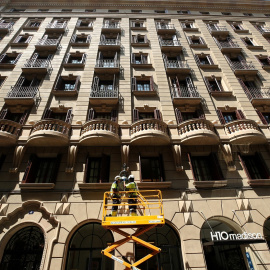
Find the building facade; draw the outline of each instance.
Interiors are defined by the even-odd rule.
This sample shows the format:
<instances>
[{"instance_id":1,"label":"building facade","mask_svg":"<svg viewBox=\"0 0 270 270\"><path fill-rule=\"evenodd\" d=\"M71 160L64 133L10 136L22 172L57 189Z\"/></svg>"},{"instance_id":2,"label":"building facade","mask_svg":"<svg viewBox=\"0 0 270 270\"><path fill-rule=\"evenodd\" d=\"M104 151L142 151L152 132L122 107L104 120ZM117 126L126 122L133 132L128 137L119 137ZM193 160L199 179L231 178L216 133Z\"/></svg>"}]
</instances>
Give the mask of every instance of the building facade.
<instances>
[{"instance_id":1,"label":"building facade","mask_svg":"<svg viewBox=\"0 0 270 270\"><path fill-rule=\"evenodd\" d=\"M270 4L266 1L226 1L213 3L206 1L127 1L98 3L70 2L21 2L12 0L1 3L0 39L0 167L0 269L121 270L124 266L105 257L100 253L107 245L122 238L101 226L103 193L109 190L116 175L126 167L128 174L133 174L140 190L162 189L166 225L144 234L141 238L160 247L162 252L138 267L144 270L211 269L270 269L269 241L270 237L270 172L270 128ZM144 247L130 242L113 253L117 258L132 262L149 253Z\"/></svg>"}]
</instances>

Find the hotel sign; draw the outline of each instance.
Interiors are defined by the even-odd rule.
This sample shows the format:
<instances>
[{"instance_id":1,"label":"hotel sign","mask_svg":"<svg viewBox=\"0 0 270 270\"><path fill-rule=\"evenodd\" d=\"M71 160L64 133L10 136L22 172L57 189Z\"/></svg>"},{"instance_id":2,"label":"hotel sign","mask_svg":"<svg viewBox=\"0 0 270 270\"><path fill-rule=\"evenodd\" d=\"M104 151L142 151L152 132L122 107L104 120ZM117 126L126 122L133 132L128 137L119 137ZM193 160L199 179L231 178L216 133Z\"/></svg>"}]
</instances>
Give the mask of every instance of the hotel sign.
<instances>
[{"instance_id":1,"label":"hotel sign","mask_svg":"<svg viewBox=\"0 0 270 270\"><path fill-rule=\"evenodd\" d=\"M251 241L258 240L264 240L264 239L260 233L247 233L245 232L241 234L228 233L224 231L222 232L210 232L212 242L213 241L237 241L246 240L248 243L248 240L253 240Z\"/></svg>"}]
</instances>

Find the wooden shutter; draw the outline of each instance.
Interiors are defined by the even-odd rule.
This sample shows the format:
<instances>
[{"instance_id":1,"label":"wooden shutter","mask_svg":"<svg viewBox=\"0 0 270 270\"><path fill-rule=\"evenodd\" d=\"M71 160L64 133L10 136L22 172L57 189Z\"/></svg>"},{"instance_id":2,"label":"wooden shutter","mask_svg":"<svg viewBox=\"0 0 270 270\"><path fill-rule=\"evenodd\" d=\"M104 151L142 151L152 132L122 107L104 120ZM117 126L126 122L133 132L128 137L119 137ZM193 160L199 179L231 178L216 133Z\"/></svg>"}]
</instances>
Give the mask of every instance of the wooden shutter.
<instances>
[{"instance_id":1,"label":"wooden shutter","mask_svg":"<svg viewBox=\"0 0 270 270\"><path fill-rule=\"evenodd\" d=\"M85 64L87 56L87 54L85 52L82 56L82 58L81 63L84 64Z\"/></svg>"},{"instance_id":2,"label":"wooden shutter","mask_svg":"<svg viewBox=\"0 0 270 270\"><path fill-rule=\"evenodd\" d=\"M75 43L76 41L77 35L75 34L73 34L71 38L70 43Z\"/></svg>"},{"instance_id":3,"label":"wooden shutter","mask_svg":"<svg viewBox=\"0 0 270 270\"><path fill-rule=\"evenodd\" d=\"M106 38L104 34L101 34L101 39L100 37L101 42L103 42L107 39Z\"/></svg>"},{"instance_id":4,"label":"wooden shutter","mask_svg":"<svg viewBox=\"0 0 270 270\"><path fill-rule=\"evenodd\" d=\"M135 122L139 120L139 113L138 109L133 109L133 122Z\"/></svg>"},{"instance_id":5,"label":"wooden shutter","mask_svg":"<svg viewBox=\"0 0 270 270\"><path fill-rule=\"evenodd\" d=\"M95 117L95 112L93 108L90 108L88 112L88 121L90 121L94 119Z\"/></svg>"},{"instance_id":6,"label":"wooden shutter","mask_svg":"<svg viewBox=\"0 0 270 270\"><path fill-rule=\"evenodd\" d=\"M132 43L137 43L138 39L138 35L132 35Z\"/></svg>"},{"instance_id":7,"label":"wooden shutter","mask_svg":"<svg viewBox=\"0 0 270 270\"><path fill-rule=\"evenodd\" d=\"M238 78L237 78L240 84L247 96L250 101L252 98L253 98L251 93L250 92L248 88L245 84L242 79Z\"/></svg>"},{"instance_id":8,"label":"wooden shutter","mask_svg":"<svg viewBox=\"0 0 270 270\"><path fill-rule=\"evenodd\" d=\"M172 38L174 46L178 46L178 39L176 35L173 35Z\"/></svg>"},{"instance_id":9,"label":"wooden shutter","mask_svg":"<svg viewBox=\"0 0 270 270\"><path fill-rule=\"evenodd\" d=\"M242 166L242 167L244 170L246 174L248 179L252 179L249 172L244 160L243 159L239 153L238 156L238 157Z\"/></svg>"},{"instance_id":10,"label":"wooden shutter","mask_svg":"<svg viewBox=\"0 0 270 270\"><path fill-rule=\"evenodd\" d=\"M232 61L231 60L227 55L224 55L225 58L230 66L232 65Z\"/></svg>"},{"instance_id":11,"label":"wooden shutter","mask_svg":"<svg viewBox=\"0 0 270 270\"><path fill-rule=\"evenodd\" d=\"M69 60L70 56L70 53L67 53L64 59L64 64L67 64Z\"/></svg>"},{"instance_id":12,"label":"wooden shutter","mask_svg":"<svg viewBox=\"0 0 270 270\"><path fill-rule=\"evenodd\" d=\"M247 42L246 44L246 39L248 38L240 38L245 45L246 46L248 46Z\"/></svg>"},{"instance_id":13,"label":"wooden shutter","mask_svg":"<svg viewBox=\"0 0 270 270\"><path fill-rule=\"evenodd\" d=\"M79 90L80 78L80 76L77 76L75 82L74 90L77 91Z\"/></svg>"},{"instance_id":14,"label":"wooden shutter","mask_svg":"<svg viewBox=\"0 0 270 270\"><path fill-rule=\"evenodd\" d=\"M12 43L17 43L21 40L22 36L20 35L16 37Z\"/></svg>"},{"instance_id":15,"label":"wooden shutter","mask_svg":"<svg viewBox=\"0 0 270 270\"><path fill-rule=\"evenodd\" d=\"M29 36L28 36L27 40L24 42L28 44L28 42L29 44L33 37L32 35L31 35Z\"/></svg>"},{"instance_id":16,"label":"wooden shutter","mask_svg":"<svg viewBox=\"0 0 270 270\"><path fill-rule=\"evenodd\" d=\"M220 122L222 125L226 124L226 122L224 118L221 110L217 109L216 111Z\"/></svg>"},{"instance_id":17,"label":"wooden shutter","mask_svg":"<svg viewBox=\"0 0 270 270\"><path fill-rule=\"evenodd\" d=\"M137 86L136 79L137 78L133 77L131 79L131 91L136 91L137 90Z\"/></svg>"},{"instance_id":18,"label":"wooden shutter","mask_svg":"<svg viewBox=\"0 0 270 270\"><path fill-rule=\"evenodd\" d=\"M111 121L117 122L117 110L112 110L111 113Z\"/></svg>"},{"instance_id":19,"label":"wooden shutter","mask_svg":"<svg viewBox=\"0 0 270 270\"><path fill-rule=\"evenodd\" d=\"M51 175L50 176L49 183L56 183L57 176L60 165L61 157L61 155L57 155L56 160L54 158L52 162L53 162L53 166Z\"/></svg>"},{"instance_id":20,"label":"wooden shutter","mask_svg":"<svg viewBox=\"0 0 270 270\"><path fill-rule=\"evenodd\" d=\"M0 119L5 119L8 113L8 109L2 109L0 113Z\"/></svg>"},{"instance_id":21,"label":"wooden shutter","mask_svg":"<svg viewBox=\"0 0 270 270\"><path fill-rule=\"evenodd\" d=\"M241 110L237 110L235 111L237 119L239 120L243 119L246 119L245 116Z\"/></svg>"},{"instance_id":22,"label":"wooden shutter","mask_svg":"<svg viewBox=\"0 0 270 270\"><path fill-rule=\"evenodd\" d=\"M162 115L159 109L155 109L154 112L154 118L158 120L162 120Z\"/></svg>"},{"instance_id":23,"label":"wooden shutter","mask_svg":"<svg viewBox=\"0 0 270 270\"><path fill-rule=\"evenodd\" d=\"M175 108L175 113L177 124L181 124L179 123L183 122L183 120L181 112L178 108Z\"/></svg>"},{"instance_id":24,"label":"wooden shutter","mask_svg":"<svg viewBox=\"0 0 270 270\"><path fill-rule=\"evenodd\" d=\"M189 36L187 38L189 44L193 44L192 38Z\"/></svg>"},{"instance_id":25,"label":"wooden shutter","mask_svg":"<svg viewBox=\"0 0 270 270\"><path fill-rule=\"evenodd\" d=\"M194 54L194 57L197 65L200 66L201 64L201 62L199 56L196 54Z\"/></svg>"},{"instance_id":26,"label":"wooden shutter","mask_svg":"<svg viewBox=\"0 0 270 270\"><path fill-rule=\"evenodd\" d=\"M150 79L150 91L155 91L154 87L154 83L153 76L151 76Z\"/></svg>"},{"instance_id":27,"label":"wooden shutter","mask_svg":"<svg viewBox=\"0 0 270 270\"><path fill-rule=\"evenodd\" d=\"M92 88L93 86L93 91L98 91L99 87L99 77L95 76L93 80L93 85Z\"/></svg>"},{"instance_id":28,"label":"wooden shutter","mask_svg":"<svg viewBox=\"0 0 270 270\"><path fill-rule=\"evenodd\" d=\"M37 156L35 155L31 155L26 167L24 175L22 181L22 183L33 183L35 180L38 170L39 166L38 167L39 160Z\"/></svg>"},{"instance_id":29,"label":"wooden shutter","mask_svg":"<svg viewBox=\"0 0 270 270\"><path fill-rule=\"evenodd\" d=\"M69 123L70 124L71 124L73 115L72 114L72 109L69 109L67 112L65 122Z\"/></svg>"},{"instance_id":30,"label":"wooden shutter","mask_svg":"<svg viewBox=\"0 0 270 270\"><path fill-rule=\"evenodd\" d=\"M268 125L268 123L260 110L256 109L256 112L258 115L263 124Z\"/></svg>"},{"instance_id":31,"label":"wooden shutter","mask_svg":"<svg viewBox=\"0 0 270 270\"><path fill-rule=\"evenodd\" d=\"M195 176L195 172L193 168L192 160L191 155L190 153L187 153L188 158L191 172L192 172L193 177L194 181L198 181L197 180Z\"/></svg>"},{"instance_id":32,"label":"wooden shutter","mask_svg":"<svg viewBox=\"0 0 270 270\"><path fill-rule=\"evenodd\" d=\"M44 111L43 116L42 114L42 119L44 119L51 118L52 114L52 110L48 108L47 107Z\"/></svg>"},{"instance_id":33,"label":"wooden shutter","mask_svg":"<svg viewBox=\"0 0 270 270\"><path fill-rule=\"evenodd\" d=\"M116 90L116 76L114 73L113 80L113 92L117 91ZM113 95L114 95L114 94L113 93Z\"/></svg>"},{"instance_id":34,"label":"wooden shutter","mask_svg":"<svg viewBox=\"0 0 270 270\"><path fill-rule=\"evenodd\" d=\"M199 37L199 40L201 44L206 44L203 38L201 37Z\"/></svg>"},{"instance_id":35,"label":"wooden shutter","mask_svg":"<svg viewBox=\"0 0 270 270\"><path fill-rule=\"evenodd\" d=\"M22 115L19 121L19 124L24 125L29 114L30 113L29 110L26 110Z\"/></svg>"},{"instance_id":36,"label":"wooden shutter","mask_svg":"<svg viewBox=\"0 0 270 270\"><path fill-rule=\"evenodd\" d=\"M110 168L110 156L103 154L102 155L100 171L100 182L109 182Z\"/></svg>"},{"instance_id":37,"label":"wooden shutter","mask_svg":"<svg viewBox=\"0 0 270 270\"><path fill-rule=\"evenodd\" d=\"M88 183L89 182L88 179L89 174L88 170L89 170L90 157L88 156L86 160L85 166L84 177L83 181L84 183Z\"/></svg>"},{"instance_id":38,"label":"wooden shutter","mask_svg":"<svg viewBox=\"0 0 270 270\"><path fill-rule=\"evenodd\" d=\"M211 165L213 164L215 165L211 167L212 169L211 168L212 175L214 179L212 180L224 180L224 179L221 169L220 165L218 161L217 155L215 153L211 152L210 157L211 161Z\"/></svg>"},{"instance_id":39,"label":"wooden shutter","mask_svg":"<svg viewBox=\"0 0 270 270\"><path fill-rule=\"evenodd\" d=\"M144 43L148 43L149 41L147 37L147 35L145 35L144 38Z\"/></svg>"},{"instance_id":40,"label":"wooden shutter","mask_svg":"<svg viewBox=\"0 0 270 270\"><path fill-rule=\"evenodd\" d=\"M203 119L205 119L205 115L203 110L201 109L197 109L196 112L198 116L198 118Z\"/></svg>"},{"instance_id":41,"label":"wooden shutter","mask_svg":"<svg viewBox=\"0 0 270 270\"><path fill-rule=\"evenodd\" d=\"M114 67L117 67L118 54L116 51L114 58Z\"/></svg>"},{"instance_id":42,"label":"wooden shutter","mask_svg":"<svg viewBox=\"0 0 270 270\"><path fill-rule=\"evenodd\" d=\"M234 24L230 24L230 25L234 31L235 30L237 29L235 27Z\"/></svg>"},{"instance_id":43,"label":"wooden shutter","mask_svg":"<svg viewBox=\"0 0 270 270\"><path fill-rule=\"evenodd\" d=\"M56 81L54 88L56 90L61 90L62 86L61 88L63 81L63 79L61 75L59 75Z\"/></svg>"},{"instance_id":44,"label":"wooden shutter","mask_svg":"<svg viewBox=\"0 0 270 270\"><path fill-rule=\"evenodd\" d=\"M214 61L213 61L211 56L209 55L206 56L206 57L210 65L214 65Z\"/></svg>"}]
</instances>

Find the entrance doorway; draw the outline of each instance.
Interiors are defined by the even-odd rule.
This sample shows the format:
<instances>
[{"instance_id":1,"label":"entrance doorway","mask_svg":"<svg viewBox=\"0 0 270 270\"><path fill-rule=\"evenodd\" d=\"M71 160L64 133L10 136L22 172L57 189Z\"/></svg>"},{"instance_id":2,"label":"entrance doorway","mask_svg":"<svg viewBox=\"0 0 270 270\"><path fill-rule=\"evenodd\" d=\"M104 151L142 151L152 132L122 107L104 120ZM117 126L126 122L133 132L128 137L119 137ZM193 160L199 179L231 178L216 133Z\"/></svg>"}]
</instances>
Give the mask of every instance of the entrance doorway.
<instances>
[{"instance_id":1,"label":"entrance doorway","mask_svg":"<svg viewBox=\"0 0 270 270\"><path fill-rule=\"evenodd\" d=\"M205 258L208 270L247 270L246 260L244 256L244 251L240 244L234 243L226 244L226 242L220 243L218 245L212 241L210 233L212 231L206 221L202 227L201 234L201 239L203 246ZM235 231L227 224L219 220L214 220L207 220L214 232L225 232L229 234L235 233Z\"/></svg>"}]
</instances>

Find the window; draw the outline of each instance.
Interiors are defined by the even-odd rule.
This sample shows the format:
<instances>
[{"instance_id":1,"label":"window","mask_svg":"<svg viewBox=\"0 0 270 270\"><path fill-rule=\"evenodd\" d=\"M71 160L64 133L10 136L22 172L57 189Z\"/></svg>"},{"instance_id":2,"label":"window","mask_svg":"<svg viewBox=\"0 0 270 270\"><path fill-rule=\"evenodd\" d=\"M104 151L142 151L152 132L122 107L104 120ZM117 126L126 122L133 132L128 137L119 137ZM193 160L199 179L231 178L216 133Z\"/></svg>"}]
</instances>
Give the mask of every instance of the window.
<instances>
[{"instance_id":1,"label":"window","mask_svg":"<svg viewBox=\"0 0 270 270\"><path fill-rule=\"evenodd\" d=\"M33 154L30 158L27 165L22 182L23 183L55 183L60 162L60 155L54 158L45 158L37 157L39 156Z\"/></svg>"},{"instance_id":2,"label":"window","mask_svg":"<svg viewBox=\"0 0 270 270\"><path fill-rule=\"evenodd\" d=\"M39 269L40 267L45 241L44 236L40 228L35 226L28 226L18 231L11 237L6 246L4 252L0 266L1 269Z\"/></svg>"},{"instance_id":3,"label":"window","mask_svg":"<svg viewBox=\"0 0 270 270\"><path fill-rule=\"evenodd\" d=\"M91 36L89 35L82 34L78 35L77 34L73 34L71 38L70 43L73 46L89 46L91 40Z\"/></svg>"},{"instance_id":4,"label":"window","mask_svg":"<svg viewBox=\"0 0 270 270\"><path fill-rule=\"evenodd\" d=\"M118 10L108 10L108 12L112 13L116 13L120 11Z\"/></svg>"},{"instance_id":5,"label":"window","mask_svg":"<svg viewBox=\"0 0 270 270\"><path fill-rule=\"evenodd\" d=\"M86 58L86 54L80 53L81 52L78 52L74 53L67 53L65 57L64 62L63 61L64 66L68 66L73 65L79 66L80 64L80 66L85 64Z\"/></svg>"},{"instance_id":6,"label":"window","mask_svg":"<svg viewBox=\"0 0 270 270\"><path fill-rule=\"evenodd\" d=\"M110 120L114 122L117 122L117 110L113 110L110 112L103 112L97 111L92 108L88 110L88 116L87 121L90 121L96 119L105 119Z\"/></svg>"},{"instance_id":7,"label":"window","mask_svg":"<svg viewBox=\"0 0 270 270\"><path fill-rule=\"evenodd\" d=\"M161 14L166 13L168 13L168 10L156 10L153 12Z\"/></svg>"},{"instance_id":8,"label":"window","mask_svg":"<svg viewBox=\"0 0 270 270\"><path fill-rule=\"evenodd\" d=\"M195 60L198 66L202 66L207 65L207 66L214 65L214 63L211 56L209 55L202 54L198 55L195 54L195 56L194 54Z\"/></svg>"},{"instance_id":9,"label":"window","mask_svg":"<svg viewBox=\"0 0 270 270\"><path fill-rule=\"evenodd\" d=\"M207 47L207 45L202 37L194 36L188 36L187 38L190 45L190 47Z\"/></svg>"},{"instance_id":10,"label":"window","mask_svg":"<svg viewBox=\"0 0 270 270\"><path fill-rule=\"evenodd\" d=\"M242 111L241 110L237 110L228 112L221 111L219 108L218 110L216 110L221 124L226 124L233 121L238 120L245 119L245 117Z\"/></svg>"},{"instance_id":11,"label":"window","mask_svg":"<svg viewBox=\"0 0 270 270\"><path fill-rule=\"evenodd\" d=\"M102 77L95 76L93 80L92 89L90 96L91 97L98 97L103 98L101 97L114 98L118 98L118 77L117 79L115 74L108 77Z\"/></svg>"},{"instance_id":12,"label":"window","mask_svg":"<svg viewBox=\"0 0 270 270\"><path fill-rule=\"evenodd\" d=\"M160 182L165 181L164 175L163 164L163 160L161 155L158 157L141 157L140 155L140 163L141 177L141 181L144 182Z\"/></svg>"},{"instance_id":13,"label":"window","mask_svg":"<svg viewBox=\"0 0 270 270\"><path fill-rule=\"evenodd\" d=\"M170 77L170 81L169 79L170 84L170 88L173 98L181 98L194 97L198 97L199 99L199 93L197 92L197 88L198 87L194 86L192 78L190 76L184 77L180 77L174 76L176 77Z\"/></svg>"},{"instance_id":14,"label":"window","mask_svg":"<svg viewBox=\"0 0 270 270\"><path fill-rule=\"evenodd\" d=\"M192 29L197 30L197 28L195 28L194 23L195 22L181 22L181 27L182 25L183 30L194 30Z\"/></svg>"},{"instance_id":15,"label":"window","mask_svg":"<svg viewBox=\"0 0 270 270\"><path fill-rule=\"evenodd\" d=\"M107 52L102 53L100 50L98 53L97 63L96 61L96 67L103 68L118 68L119 66L118 53L116 52L111 52L105 53Z\"/></svg>"},{"instance_id":16,"label":"window","mask_svg":"<svg viewBox=\"0 0 270 270\"><path fill-rule=\"evenodd\" d=\"M150 65L149 56L148 54L137 54L133 53L131 56L131 61L132 59L131 63L137 65Z\"/></svg>"},{"instance_id":17,"label":"window","mask_svg":"<svg viewBox=\"0 0 270 270\"><path fill-rule=\"evenodd\" d=\"M142 10L131 10L132 13L142 13Z\"/></svg>"},{"instance_id":18,"label":"window","mask_svg":"<svg viewBox=\"0 0 270 270\"><path fill-rule=\"evenodd\" d=\"M178 125L179 124L185 121L193 119L199 119L197 118L204 119L205 119L205 115L202 109L200 108L194 111L187 111L189 112L184 111L180 111L180 109L176 108L175 109L175 114Z\"/></svg>"},{"instance_id":19,"label":"window","mask_svg":"<svg viewBox=\"0 0 270 270\"><path fill-rule=\"evenodd\" d=\"M245 29L242 23L238 23L236 22L234 23L230 23L230 25L235 32L247 32L249 31Z\"/></svg>"},{"instance_id":20,"label":"window","mask_svg":"<svg viewBox=\"0 0 270 270\"><path fill-rule=\"evenodd\" d=\"M212 76L214 77L205 77L204 79L209 92L216 92L216 91L220 92L224 91L221 81L221 78L219 78Z\"/></svg>"},{"instance_id":21,"label":"window","mask_svg":"<svg viewBox=\"0 0 270 270\"><path fill-rule=\"evenodd\" d=\"M269 179L269 170L265 163L265 162L260 154L256 152L254 155L238 155L241 163L249 179Z\"/></svg>"},{"instance_id":22,"label":"window","mask_svg":"<svg viewBox=\"0 0 270 270\"><path fill-rule=\"evenodd\" d=\"M132 35L131 40L132 46L139 46L144 45L142 46L147 46L149 45L149 41L146 35L142 35L138 34L139 35Z\"/></svg>"},{"instance_id":23,"label":"window","mask_svg":"<svg viewBox=\"0 0 270 270\"><path fill-rule=\"evenodd\" d=\"M227 15L228 16L233 14L230 12L222 12L222 15Z\"/></svg>"},{"instance_id":24,"label":"window","mask_svg":"<svg viewBox=\"0 0 270 270\"><path fill-rule=\"evenodd\" d=\"M148 95L156 95L156 86L153 80L153 77L146 76L142 77L142 76L140 77L133 77L131 82L132 86L131 89L134 95L139 95L144 93Z\"/></svg>"},{"instance_id":25,"label":"window","mask_svg":"<svg viewBox=\"0 0 270 270\"><path fill-rule=\"evenodd\" d=\"M153 119L162 120L162 116L160 110L156 109L153 111L146 112L142 112L137 109L133 109L133 122L135 122L139 120L146 119Z\"/></svg>"},{"instance_id":26,"label":"window","mask_svg":"<svg viewBox=\"0 0 270 270\"><path fill-rule=\"evenodd\" d=\"M38 12L48 12L50 10L48 9L38 9Z\"/></svg>"},{"instance_id":27,"label":"window","mask_svg":"<svg viewBox=\"0 0 270 270\"><path fill-rule=\"evenodd\" d=\"M15 46L16 44L20 45L24 45L27 46L29 44L33 37L32 35L28 35L24 34L26 35L20 35L15 38L11 43L12 46Z\"/></svg>"},{"instance_id":28,"label":"window","mask_svg":"<svg viewBox=\"0 0 270 270\"><path fill-rule=\"evenodd\" d=\"M253 16L253 14L251 13L243 13L244 16Z\"/></svg>"},{"instance_id":29,"label":"window","mask_svg":"<svg viewBox=\"0 0 270 270\"><path fill-rule=\"evenodd\" d=\"M42 119L55 119L63 121L70 124L72 121L72 117L73 117L72 113L72 109L69 109L65 112L59 112L59 111L47 108L46 108L43 114Z\"/></svg>"},{"instance_id":30,"label":"window","mask_svg":"<svg viewBox=\"0 0 270 270\"><path fill-rule=\"evenodd\" d=\"M76 24L77 29L89 29L93 28L93 20L89 19L79 19Z\"/></svg>"},{"instance_id":31,"label":"window","mask_svg":"<svg viewBox=\"0 0 270 270\"><path fill-rule=\"evenodd\" d=\"M60 75L56 81L54 88L54 92L55 91L57 90L66 92L67 91L77 92L79 90L80 84L80 76L75 76L71 75L67 76L62 76Z\"/></svg>"},{"instance_id":32,"label":"window","mask_svg":"<svg viewBox=\"0 0 270 270\"><path fill-rule=\"evenodd\" d=\"M42 20L43 19L37 19L33 20L29 20L23 28L25 30L37 30L41 24Z\"/></svg>"},{"instance_id":33,"label":"window","mask_svg":"<svg viewBox=\"0 0 270 270\"><path fill-rule=\"evenodd\" d=\"M253 47L258 47L258 44L252 39L254 38L244 37L246 38L241 38L242 41L248 48Z\"/></svg>"},{"instance_id":34,"label":"window","mask_svg":"<svg viewBox=\"0 0 270 270\"><path fill-rule=\"evenodd\" d=\"M188 10L184 10L180 11L177 11L178 14L190 14L190 11Z\"/></svg>"},{"instance_id":35,"label":"window","mask_svg":"<svg viewBox=\"0 0 270 270\"><path fill-rule=\"evenodd\" d=\"M102 183L109 182L110 166L110 156L104 155L101 156L103 157L88 157L87 160L86 164L85 183Z\"/></svg>"},{"instance_id":36,"label":"window","mask_svg":"<svg viewBox=\"0 0 270 270\"><path fill-rule=\"evenodd\" d=\"M222 180L224 179L218 162L217 156L213 153L209 154L211 155L205 156L194 156L190 154L188 154L188 156L190 164L194 179L194 181L207 181Z\"/></svg>"},{"instance_id":37,"label":"window","mask_svg":"<svg viewBox=\"0 0 270 270\"><path fill-rule=\"evenodd\" d=\"M27 109L25 112L19 113L14 113L10 111L11 110L4 108L6 109L2 109L0 113L0 119L4 119L19 123L19 124L24 125L29 114L29 112Z\"/></svg>"},{"instance_id":38,"label":"window","mask_svg":"<svg viewBox=\"0 0 270 270\"><path fill-rule=\"evenodd\" d=\"M209 15L211 13L207 12L200 12L200 14L205 15Z\"/></svg>"}]
</instances>

